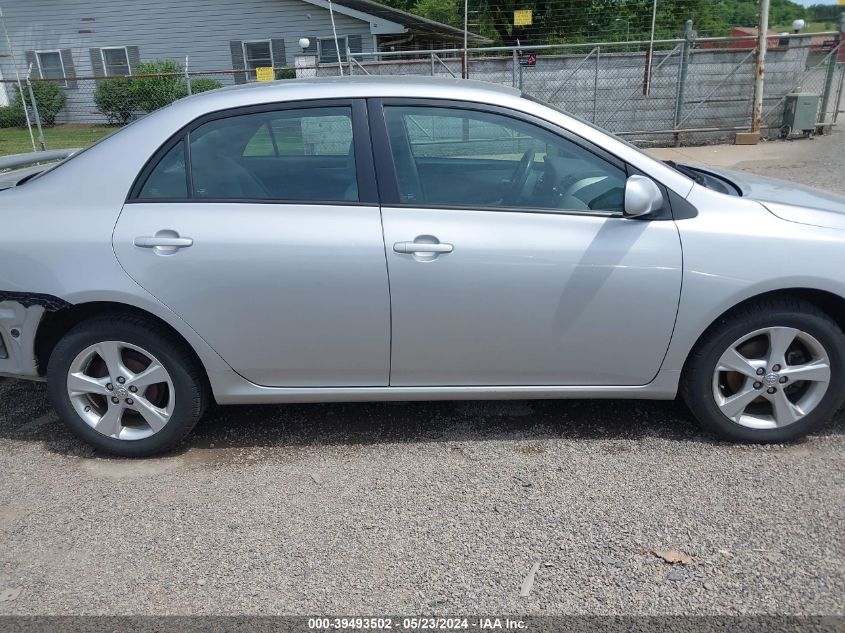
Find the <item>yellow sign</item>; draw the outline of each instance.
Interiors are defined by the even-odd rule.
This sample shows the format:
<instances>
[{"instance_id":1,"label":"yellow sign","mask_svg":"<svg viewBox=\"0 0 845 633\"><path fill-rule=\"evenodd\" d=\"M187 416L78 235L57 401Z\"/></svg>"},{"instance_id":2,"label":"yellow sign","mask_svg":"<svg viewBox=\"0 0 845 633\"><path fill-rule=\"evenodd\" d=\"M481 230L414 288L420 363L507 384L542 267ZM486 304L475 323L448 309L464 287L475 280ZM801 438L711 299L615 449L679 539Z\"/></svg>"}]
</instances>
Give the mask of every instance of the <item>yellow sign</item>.
<instances>
[{"instance_id":1,"label":"yellow sign","mask_svg":"<svg viewBox=\"0 0 845 633\"><path fill-rule=\"evenodd\" d=\"M270 67L258 67L255 69L256 73L256 77L257 81L273 81L275 78L274 68Z\"/></svg>"},{"instance_id":2,"label":"yellow sign","mask_svg":"<svg viewBox=\"0 0 845 633\"><path fill-rule=\"evenodd\" d=\"M514 26L527 26L532 25L533 21L533 15L531 9L523 9L519 10L514 10L514 20L513 22Z\"/></svg>"}]
</instances>

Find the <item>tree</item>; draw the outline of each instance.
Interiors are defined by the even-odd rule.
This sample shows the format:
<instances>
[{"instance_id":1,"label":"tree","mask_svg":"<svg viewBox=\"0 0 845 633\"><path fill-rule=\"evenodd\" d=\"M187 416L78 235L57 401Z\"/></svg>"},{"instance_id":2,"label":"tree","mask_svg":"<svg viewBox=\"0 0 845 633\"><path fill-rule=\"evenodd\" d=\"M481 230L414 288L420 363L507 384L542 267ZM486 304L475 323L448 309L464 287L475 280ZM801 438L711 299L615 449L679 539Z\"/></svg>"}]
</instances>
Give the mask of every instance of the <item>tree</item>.
<instances>
[{"instance_id":1,"label":"tree","mask_svg":"<svg viewBox=\"0 0 845 633\"><path fill-rule=\"evenodd\" d=\"M621 33L634 39L647 39L650 34L653 0L469 0L471 13L470 30L501 44L514 45L519 41L525 46L552 43L572 43L619 39ZM660 38L672 38L681 36L686 20L693 19L696 30L702 35L726 35L732 26L756 26L758 19L758 3L754 0L658 0L656 35ZM462 27L463 0L382 0L388 5L457 27ZM787 24L796 19L811 15L800 5L790 0L772 0L770 24ZM513 27L514 13L518 9L531 9L533 23L528 27Z\"/></svg>"},{"instance_id":2,"label":"tree","mask_svg":"<svg viewBox=\"0 0 845 633\"><path fill-rule=\"evenodd\" d=\"M813 21L826 22L835 22L839 20L842 13L845 12L845 8L841 4L837 5L830 4L826 5L818 4L814 4L807 8L808 17Z\"/></svg>"},{"instance_id":3,"label":"tree","mask_svg":"<svg viewBox=\"0 0 845 633\"><path fill-rule=\"evenodd\" d=\"M412 13L445 24L460 28L463 28L463 12L459 11L458 2L455 0L417 0L416 4L413 6Z\"/></svg>"}]
</instances>

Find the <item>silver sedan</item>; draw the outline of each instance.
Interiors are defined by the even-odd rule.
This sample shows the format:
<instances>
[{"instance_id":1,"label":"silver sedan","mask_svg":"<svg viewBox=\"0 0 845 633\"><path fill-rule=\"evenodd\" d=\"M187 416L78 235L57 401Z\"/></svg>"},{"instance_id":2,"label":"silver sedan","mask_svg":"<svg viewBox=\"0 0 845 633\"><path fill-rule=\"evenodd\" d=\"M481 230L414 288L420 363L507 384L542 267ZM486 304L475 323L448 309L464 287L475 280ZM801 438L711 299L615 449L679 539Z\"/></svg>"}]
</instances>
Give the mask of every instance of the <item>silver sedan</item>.
<instances>
[{"instance_id":1,"label":"silver sedan","mask_svg":"<svg viewBox=\"0 0 845 633\"><path fill-rule=\"evenodd\" d=\"M509 88L455 80L354 78L276 82L214 91L178 101L47 170L31 169L0 192L0 375L46 381L55 409L74 432L103 451L136 457L166 450L185 438L209 404L339 401L598 397L672 399L680 392L704 427L728 439L756 442L783 442L819 429L845 399L845 198L793 184L656 161L623 141Z\"/></svg>"}]
</instances>

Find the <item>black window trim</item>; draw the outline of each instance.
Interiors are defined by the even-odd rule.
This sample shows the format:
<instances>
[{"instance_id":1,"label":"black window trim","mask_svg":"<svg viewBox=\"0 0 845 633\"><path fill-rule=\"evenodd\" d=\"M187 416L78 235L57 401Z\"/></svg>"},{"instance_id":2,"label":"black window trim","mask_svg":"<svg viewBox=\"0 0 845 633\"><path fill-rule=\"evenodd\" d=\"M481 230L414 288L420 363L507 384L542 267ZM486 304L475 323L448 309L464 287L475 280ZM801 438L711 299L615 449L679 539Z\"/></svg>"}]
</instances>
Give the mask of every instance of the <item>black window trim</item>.
<instances>
[{"instance_id":1,"label":"black window trim","mask_svg":"<svg viewBox=\"0 0 845 633\"><path fill-rule=\"evenodd\" d=\"M287 204L305 206L379 206L379 199L370 133L370 127L366 100L361 98L333 98L328 99L276 102L235 107L204 114L185 125L167 139L152 155L136 177L126 199L125 203L162 204L183 204L210 203ZM346 107L351 109L354 153L359 196L358 201L332 200L310 200L279 198L197 198L193 196L190 154L190 133L202 125L211 121L255 113L330 107ZM140 194L150 175L163 157L176 145L185 140L185 153L187 188L187 198L139 198Z\"/></svg>"},{"instance_id":2,"label":"black window trim","mask_svg":"<svg viewBox=\"0 0 845 633\"><path fill-rule=\"evenodd\" d=\"M417 203L404 202L400 199L398 182L387 130L384 108L392 106L421 107L431 107L482 112L497 114L544 129L586 150L616 167L629 176L631 167L625 161L572 132L551 122L521 111L505 107L469 101L429 98L368 98L368 107L373 138L373 145L376 150L375 163L383 207L490 212L509 212L550 214L605 218L625 218L623 212L573 210L537 207L508 207L502 206ZM655 220L664 219L660 214L646 218Z\"/></svg>"}]
</instances>

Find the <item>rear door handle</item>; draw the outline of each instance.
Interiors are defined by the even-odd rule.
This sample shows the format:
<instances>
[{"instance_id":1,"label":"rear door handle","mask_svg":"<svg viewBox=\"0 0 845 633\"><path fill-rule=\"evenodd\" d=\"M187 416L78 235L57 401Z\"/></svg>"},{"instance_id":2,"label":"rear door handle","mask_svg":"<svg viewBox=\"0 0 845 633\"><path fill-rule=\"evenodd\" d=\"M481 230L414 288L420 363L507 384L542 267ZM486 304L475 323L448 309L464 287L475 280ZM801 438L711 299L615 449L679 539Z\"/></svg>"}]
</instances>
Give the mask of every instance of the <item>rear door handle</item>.
<instances>
[{"instance_id":1,"label":"rear door handle","mask_svg":"<svg viewBox=\"0 0 845 633\"><path fill-rule=\"evenodd\" d=\"M431 243L409 242L396 242L393 247L394 252L406 254L423 253L433 253L437 254L444 253L451 253L454 245L446 243Z\"/></svg>"},{"instance_id":2,"label":"rear door handle","mask_svg":"<svg viewBox=\"0 0 845 633\"><path fill-rule=\"evenodd\" d=\"M174 247L178 248L189 247L193 245L193 240L190 238L138 237L134 240L134 246L145 248L168 247Z\"/></svg>"}]
</instances>

